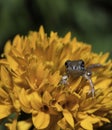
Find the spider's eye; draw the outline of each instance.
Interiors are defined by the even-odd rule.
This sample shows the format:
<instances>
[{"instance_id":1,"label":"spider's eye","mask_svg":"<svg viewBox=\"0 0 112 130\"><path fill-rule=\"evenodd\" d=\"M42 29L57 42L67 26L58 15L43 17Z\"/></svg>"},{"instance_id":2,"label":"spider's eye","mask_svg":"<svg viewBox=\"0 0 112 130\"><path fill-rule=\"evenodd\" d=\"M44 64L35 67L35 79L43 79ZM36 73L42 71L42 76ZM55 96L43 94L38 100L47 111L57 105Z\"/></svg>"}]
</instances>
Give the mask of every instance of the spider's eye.
<instances>
[{"instance_id":1,"label":"spider's eye","mask_svg":"<svg viewBox=\"0 0 112 130\"><path fill-rule=\"evenodd\" d=\"M84 67L84 61L82 60L80 60L80 63L81 67Z\"/></svg>"},{"instance_id":2,"label":"spider's eye","mask_svg":"<svg viewBox=\"0 0 112 130\"><path fill-rule=\"evenodd\" d=\"M71 62L72 61L68 60L65 62L65 67L68 68Z\"/></svg>"},{"instance_id":3,"label":"spider's eye","mask_svg":"<svg viewBox=\"0 0 112 130\"><path fill-rule=\"evenodd\" d=\"M65 64L66 68L68 68L68 61L66 61Z\"/></svg>"}]
</instances>

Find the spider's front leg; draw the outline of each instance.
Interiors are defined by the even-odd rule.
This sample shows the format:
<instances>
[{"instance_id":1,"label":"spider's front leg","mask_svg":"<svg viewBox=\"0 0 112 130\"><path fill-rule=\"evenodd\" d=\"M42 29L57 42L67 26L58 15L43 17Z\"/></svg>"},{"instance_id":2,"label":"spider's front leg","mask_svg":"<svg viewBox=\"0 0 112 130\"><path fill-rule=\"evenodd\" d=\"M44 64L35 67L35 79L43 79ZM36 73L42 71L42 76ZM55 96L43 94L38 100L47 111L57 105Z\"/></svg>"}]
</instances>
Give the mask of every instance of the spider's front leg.
<instances>
[{"instance_id":1,"label":"spider's front leg","mask_svg":"<svg viewBox=\"0 0 112 130\"><path fill-rule=\"evenodd\" d=\"M87 79L90 85L90 92L89 90L88 94L92 93L92 97L96 96L95 95L95 91L93 83L91 79L92 72L91 74L91 72L86 70L83 76L86 80Z\"/></svg>"},{"instance_id":2,"label":"spider's front leg","mask_svg":"<svg viewBox=\"0 0 112 130\"><path fill-rule=\"evenodd\" d=\"M92 64L90 65L85 69L90 70L100 68L104 68L104 66L100 64Z\"/></svg>"},{"instance_id":3,"label":"spider's front leg","mask_svg":"<svg viewBox=\"0 0 112 130\"><path fill-rule=\"evenodd\" d=\"M67 85L68 83L68 75L63 75L60 81L60 84L63 85Z\"/></svg>"}]
</instances>

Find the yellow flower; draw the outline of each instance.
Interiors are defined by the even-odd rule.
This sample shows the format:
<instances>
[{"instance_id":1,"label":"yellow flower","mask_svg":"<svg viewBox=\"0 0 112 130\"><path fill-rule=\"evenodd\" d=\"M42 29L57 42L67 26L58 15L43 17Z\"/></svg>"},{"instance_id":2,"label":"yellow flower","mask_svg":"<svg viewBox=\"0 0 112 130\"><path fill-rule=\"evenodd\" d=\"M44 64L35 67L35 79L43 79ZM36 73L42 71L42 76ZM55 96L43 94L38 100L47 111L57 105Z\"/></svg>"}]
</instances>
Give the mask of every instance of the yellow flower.
<instances>
[{"instance_id":1,"label":"yellow flower","mask_svg":"<svg viewBox=\"0 0 112 130\"><path fill-rule=\"evenodd\" d=\"M65 37L58 37L57 33L51 32L49 38L41 26L39 32L30 32L28 36L22 37L18 35L14 38L13 42L8 41L5 46L4 50L4 54L2 54L2 58L0 61L0 111L0 119L7 117L14 112L17 113L17 118L13 120L11 126L11 122L6 124L9 129L14 128L22 129L22 124L24 129L24 130L28 130L31 126L35 129L56 130L62 130L60 129L71 130L75 129L78 130L92 130L95 128L97 128L105 123L110 123L109 119L112 114L112 61L110 60L107 61L109 53L104 54L102 53L98 54L91 52L91 46L78 41L74 37L71 41L70 32L65 35ZM62 78L65 73L65 61L70 60L77 60L81 59L85 62L85 66L100 63L103 67L92 71L92 79L95 89L95 94L94 98L88 95L89 87L90 87L87 81L81 76L74 80L68 79L68 83L65 85L60 83ZM27 119L24 119L24 114L27 115Z\"/></svg>"}]
</instances>

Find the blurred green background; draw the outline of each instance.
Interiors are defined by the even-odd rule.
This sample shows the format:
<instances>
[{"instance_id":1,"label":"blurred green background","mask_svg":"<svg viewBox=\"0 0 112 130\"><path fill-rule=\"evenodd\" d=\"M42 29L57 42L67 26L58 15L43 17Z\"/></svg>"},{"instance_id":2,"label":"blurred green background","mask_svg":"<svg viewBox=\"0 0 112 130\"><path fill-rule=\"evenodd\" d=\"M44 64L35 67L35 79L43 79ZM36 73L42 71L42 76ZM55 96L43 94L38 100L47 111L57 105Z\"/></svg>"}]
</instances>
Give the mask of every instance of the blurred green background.
<instances>
[{"instance_id":1,"label":"blurred green background","mask_svg":"<svg viewBox=\"0 0 112 130\"><path fill-rule=\"evenodd\" d=\"M112 59L112 0L0 0L0 53L2 53L5 42L10 39L12 40L16 34L25 35L31 30L38 30L40 25L44 26L46 32L48 33L52 30L58 32L59 36L63 36L69 31L73 32L72 33L72 37L76 36L79 41L82 41L93 45L93 51L98 52L102 52L100 51L106 52L110 52L111 56L110 56ZM7 120L3 120L0 124L0 130L4 129L3 123ZM104 130L106 128L102 128L100 129Z\"/></svg>"},{"instance_id":2,"label":"blurred green background","mask_svg":"<svg viewBox=\"0 0 112 130\"><path fill-rule=\"evenodd\" d=\"M0 52L4 51L3 50L4 43L9 39L13 39L14 36L19 33L19 34L23 35L27 34L29 30L38 30L39 26L42 25L44 26L46 32L49 34L50 30L57 31L60 36L64 36L68 31L72 31L72 37L76 36L80 42L81 41L94 45L93 46L93 51L97 52L101 52L101 51L105 52L109 51L111 54L112 52L112 1L110 0L0 0Z\"/></svg>"}]
</instances>

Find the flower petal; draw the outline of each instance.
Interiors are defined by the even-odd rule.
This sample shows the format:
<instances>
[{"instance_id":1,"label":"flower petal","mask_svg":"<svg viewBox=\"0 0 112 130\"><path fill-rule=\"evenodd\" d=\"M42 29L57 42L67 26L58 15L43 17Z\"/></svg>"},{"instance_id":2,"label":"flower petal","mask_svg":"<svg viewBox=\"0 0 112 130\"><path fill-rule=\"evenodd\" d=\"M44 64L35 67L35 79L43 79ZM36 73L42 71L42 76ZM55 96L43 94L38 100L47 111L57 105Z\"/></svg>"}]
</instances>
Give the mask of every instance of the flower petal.
<instances>
[{"instance_id":1,"label":"flower petal","mask_svg":"<svg viewBox=\"0 0 112 130\"><path fill-rule=\"evenodd\" d=\"M17 130L17 119L15 119L10 123L6 123L5 125L8 129L9 130Z\"/></svg>"},{"instance_id":2,"label":"flower petal","mask_svg":"<svg viewBox=\"0 0 112 130\"><path fill-rule=\"evenodd\" d=\"M32 115L32 118L34 126L38 129L42 129L46 128L49 124L50 120L50 115L46 113L40 111L38 114L36 114Z\"/></svg>"},{"instance_id":3,"label":"flower petal","mask_svg":"<svg viewBox=\"0 0 112 130\"><path fill-rule=\"evenodd\" d=\"M19 96L19 102L20 100L22 110L27 113L31 113L31 109L30 100L29 101L30 95L23 89L22 89Z\"/></svg>"},{"instance_id":4,"label":"flower petal","mask_svg":"<svg viewBox=\"0 0 112 130\"><path fill-rule=\"evenodd\" d=\"M62 44L63 43L67 44L70 40L71 36L71 32L68 32L64 37L62 40Z\"/></svg>"},{"instance_id":5,"label":"flower petal","mask_svg":"<svg viewBox=\"0 0 112 130\"><path fill-rule=\"evenodd\" d=\"M18 69L18 63L13 59L15 58L10 57L12 56L7 55L7 59L9 63L11 69L15 71Z\"/></svg>"},{"instance_id":6,"label":"flower petal","mask_svg":"<svg viewBox=\"0 0 112 130\"><path fill-rule=\"evenodd\" d=\"M35 92L31 94L31 104L32 108L38 111L42 105L42 99L40 95L36 92Z\"/></svg>"},{"instance_id":7,"label":"flower petal","mask_svg":"<svg viewBox=\"0 0 112 130\"><path fill-rule=\"evenodd\" d=\"M43 26L40 26L39 32L42 40L44 39L45 34Z\"/></svg>"},{"instance_id":8,"label":"flower petal","mask_svg":"<svg viewBox=\"0 0 112 130\"><path fill-rule=\"evenodd\" d=\"M80 124L84 129L89 130L93 130L93 126L92 123L91 123L86 119L82 121L81 122Z\"/></svg>"},{"instance_id":9,"label":"flower petal","mask_svg":"<svg viewBox=\"0 0 112 130\"><path fill-rule=\"evenodd\" d=\"M100 122L100 119L99 118L94 116L92 117L93 116L88 116L88 117L81 121L80 125L85 129L88 130L93 130L93 124Z\"/></svg>"},{"instance_id":10,"label":"flower petal","mask_svg":"<svg viewBox=\"0 0 112 130\"><path fill-rule=\"evenodd\" d=\"M63 112L64 117L68 123L72 126L73 129L74 127L74 122L72 114L66 109L64 109Z\"/></svg>"},{"instance_id":11,"label":"flower petal","mask_svg":"<svg viewBox=\"0 0 112 130\"><path fill-rule=\"evenodd\" d=\"M58 121L58 125L63 129L66 129L67 125L67 123L65 119L66 118L62 118L62 119Z\"/></svg>"},{"instance_id":12,"label":"flower petal","mask_svg":"<svg viewBox=\"0 0 112 130\"><path fill-rule=\"evenodd\" d=\"M10 105L0 105L0 119L4 118L11 114L11 110L12 106Z\"/></svg>"},{"instance_id":13,"label":"flower petal","mask_svg":"<svg viewBox=\"0 0 112 130\"><path fill-rule=\"evenodd\" d=\"M42 98L44 103L48 104L49 106L49 104L52 99L52 97L48 91L45 91Z\"/></svg>"},{"instance_id":14,"label":"flower petal","mask_svg":"<svg viewBox=\"0 0 112 130\"><path fill-rule=\"evenodd\" d=\"M61 78L60 74L59 76L59 71L56 71L54 74L49 77L49 82L52 86L53 85L57 86Z\"/></svg>"},{"instance_id":15,"label":"flower petal","mask_svg":"<svg viewBox=\"0 0 112 130\"><path fill-rule=\"evenodd\" d=\"M0 97L4 98L8 98L9 97L8 93L6 93L4 89L0 88Z\"/></svg>"},{"instance_id":16,"label":"flower petal","mask_svg":"<svg viewBox=\"0 0 112 130\"><path fill-rule=\"evenodd\" d=\"M24 130L22 129L26 130L29 130L31 128L32 124L33 123L29 120L25 120L27 121L18 121L17 126L17 130Z\"/></svg>"},{"instance_id":17,"label":"flower petal","mask_svg":"<svg viewBox=\"0 0 112 130\"><path fill-rule=\"evenodd\" d=\"M70 85L70 92L73 92L77 90L82 79L82 77L78 77L80 78L76 79L76 81Z\"/></svg>"},{"instance_id":18,"label":"flower petal","mask_svg":"<svg viewBox=\"0 0 112 130\"><path fill-rule=\"evenodd\" d=\"M5 44L4 51L5 56L6 55L10 52L11 48L11 42L9 41Z\"/></svg>"},{"instance_id":19,"label":"flower petal","mask_svg":"<svg viewBox=\"0 0 112 130\"><path fill-rule=\"evenodd\" d=\"M7 69L3 66L1 66L1 79L6 86L8 87L12 86L11 78L10 74Z\"/></svg>"},{"instance_id":20,"label":"flower petal","mask_svg":"<svg viewBox=\"0 0 112 130\"><path fill-rule=\"evenodd\" d=\"M107 88L112 82L112 80L108 78L105 79L95 85L95 88L106 89L104 88L108 89Z\"/></svg>"}]
</instances>

